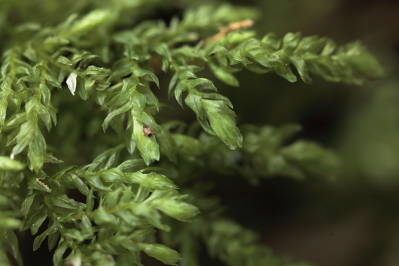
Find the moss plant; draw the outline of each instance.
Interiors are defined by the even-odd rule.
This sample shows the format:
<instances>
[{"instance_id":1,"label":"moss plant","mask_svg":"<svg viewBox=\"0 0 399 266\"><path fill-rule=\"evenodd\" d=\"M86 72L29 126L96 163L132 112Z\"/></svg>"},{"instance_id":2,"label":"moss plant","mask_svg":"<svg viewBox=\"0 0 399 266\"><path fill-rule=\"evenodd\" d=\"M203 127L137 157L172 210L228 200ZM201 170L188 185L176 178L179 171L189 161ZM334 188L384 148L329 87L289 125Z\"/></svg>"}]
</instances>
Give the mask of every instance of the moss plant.
<instances>
[{"instance_id":1,"label":"moss plant","mask_svg":"<svg viewBox=\"0 0 399 266\"><path fill-rule=\"evenodd\" d=\"M219 91L215 84L223 83L242 91L243 97L251 92L250 85L240 85L236 73L243 70L265 75L278 75L290 82L310 82L316 77L327 81L361 85L365 81L379 77L382 73L380 65L360 42L339 45L329 38L290 33L280 36L270 33L260 37L254 27L258 14L253 9L222 4L209 4L186 1L171 3L156 0L72 1L5 1L0 2L1 71L0 81L0 265L22 265L18 235L27 230L34 237L33 250L47 244L55 265L81 266L142 265L141 258L144 253L168 265L200 266L199 246L204 246L209 255L230 266L303 265L280 257L258 241L256 234L226 216L217 200L202 185L201 177L212 172L223 175L236 174L255 184L262 177L284 176L300 179L313 176L330 178L337 174L339 163L335 153L313 142L291 139L300 129L300 125L286 125L278 127L246 125L244 120L237 124L233 103ZM167 23L153 15L170 6L183 11L183 16L174 17ZM196 118L196 122L168 118L184 109L191 110Z\"/></svg>"}]
</instances>

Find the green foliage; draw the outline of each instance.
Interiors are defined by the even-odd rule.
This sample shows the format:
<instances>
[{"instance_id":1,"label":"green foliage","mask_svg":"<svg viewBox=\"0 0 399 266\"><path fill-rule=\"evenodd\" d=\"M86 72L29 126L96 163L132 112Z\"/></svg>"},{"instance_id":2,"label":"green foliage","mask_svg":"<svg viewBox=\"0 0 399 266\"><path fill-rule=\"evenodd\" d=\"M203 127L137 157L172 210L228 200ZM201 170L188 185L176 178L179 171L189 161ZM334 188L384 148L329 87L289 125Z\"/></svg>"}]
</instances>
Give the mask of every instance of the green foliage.
<instances>
[{"instance_id":1,"label":"green foliage","mask_svg":"<svg viewBox=\"0 0 399 266\"><path fill-rule=\"evenodd\" d=\"M298 266L305 266L308 264L292 262L288 260L277 257L266 247L258 244L256 235L252 232L243 228L239 225L229 220L219 219L212 222L211 226L206 228L204 238L208 245L209 251L212 255L217 257L228 265L238 266L239 265L270 265L277 266L281 265Z\"/></svg>"},{"instance_id":2,"label":"green foliage","mask_svg":"<svg viewBox=\"0 0 399 266\"><path fill-rule=\"evenodd\" d=\"M309 141L298 140L287 145L285 143L289 141L291 137L301 129L296 125L286 125L279 128L267 126L259 128L252 126L245 126L242 131L244 132L244 143L241 151L231 151L213 140L203 137L204 144L207 149L204 153L207 157L205 162L215 171L227 174L239 173L253 182L257 183L260 177L265 177L284 176L299 179L303 179L307 177L313 177L331 179L336 176L339 168L339 160L333 152L314 143Z\"/></svg>"},{"instance_id":3,"label":"green foliage","mask_svg":"<svg viewBox=\"0 0 399 266\"><path fill-rule=\"evenodd\" d=\"M4 156L0 156L0 170L7 171L19 171L23 169L24 167L25 166L21 163L17 161Z\"/></svg>"},{"instance_id":4,"label":"green foliage","mask_svg":"<svg viewBox=\"0 0 399 266\"><path fill-rule=\"evenodd\" d=\"M178 194L177 188L170 179L163 175L143 168L143 162L139 159L125 161L114 168L110 166L115 162L115 153L106 152L98 157L90 164L81 168L75 167L70 167L57 173L49 179L47 184L38 179L31 183L32 191L23 203L24 217L30 217L25 220L24 229L30 229L34 236L44 221L48 218L49 228L35 237L34 249L38 249L43 242L48 237L49 249L53 248L59 238L60 240L54 261L56 265L62 264L62 255L68 247L73 249L70 257L78 256L88 263L95 261L97 256L105 257L110 254L121 255L128 253L134 254L142 250L163 261L172 261L167 254L166 258L158 253L170 253L169 249L156 245L152 248L151 244L147 242L154 238L155 228L168 231L170 227L162 221L162 212L175 219L188 221L198 213L197 207L185 202L183 196ZM85 196L85 202L79 202L68 196L70 192ZM39 204L44 200L46 206Z\"/></svg>"},{"instance_id":5,"label":"green foliage","mask_svg":"<svg viewBox=\"0 0 399 266\"><path fill-rule=\"evenodd\" d=\"M360 84L382 74L381 67L373 56L359 42L341 46L326 38L304 37L297 33L288 33L281 39L270 33L259 39L252 30L241 29L230 32L218 39L212 38L222 26L245 19L256 19L257 13L250 9L225 5L202 5L187 10L182 19L175 18L168 24L159 20L140 19L139 10L150 13L163 7L162 1L112 1L102 3L86 0L74 8L67 8L61 2L48 9L61 15L46 23L34 15L30 21L7 22L17 4L12 1L3 1L0 19L0 29L5 28L4 36L7 40L1 47L2 55L0 78L0 265L12 265L10 259L22 265L16 232L29 231L34 238L33 249L37 251L47 239L48 248L54 252L54 265L141 265L141 251L168 265L199 265L200 261L190 248L194 238L204 242L210 254L217 257L227 265L297 265L280 258L258 243L254 234L232 221L216 217L206 221L201 217L214 209L197 207L197 198L207 198L206 194L195 190L193 183L201 182L195 177L210 171L225 174L237 174L257 183L260 177L282 176L303 179L307 177L335 177L339 167L339 160L333 152L309 141L287 142L300 127L290 125L279 127L238 126L232 102L220 93L212 76L231 86L240 86L235 73L243 69L259 73L275 73L291 82L296 82L299 76L306 84L316 76L328 81ZM159 112L174 106L162 95L166 88L181 107L187 106L194 112L197 122L187 129L178 121L165 121ZM166 235L182 236L169 247L166 242L157 237L160 230ZM16 11L26 14L23 5Z\"/></svg>"}]
</instances>

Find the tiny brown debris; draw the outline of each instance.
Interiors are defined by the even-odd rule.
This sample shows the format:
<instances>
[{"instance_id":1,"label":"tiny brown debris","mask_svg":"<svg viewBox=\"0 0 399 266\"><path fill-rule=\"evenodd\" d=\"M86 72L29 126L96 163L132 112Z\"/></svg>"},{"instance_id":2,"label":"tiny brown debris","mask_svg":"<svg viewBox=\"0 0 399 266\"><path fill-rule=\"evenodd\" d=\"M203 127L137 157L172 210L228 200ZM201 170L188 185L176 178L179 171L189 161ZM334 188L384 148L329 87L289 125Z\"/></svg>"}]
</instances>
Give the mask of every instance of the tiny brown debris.
<instances>
[{"instance_id":1,"label":"tiny brown debris","mask_svg":"<svg viewBox=\"0 0 399 266\"><path fill-rule=\"evenodd\" d=\"M207 43L213 42L218 40L224 37L230 33L234 31L236 31L251 27L254 25L254 21L250 19L240 21L231 23L230 24L226 26L221 28L218 33L213 36L207 40Z\"/></svg>"},{"instance_id":2,"label":"tiny brown debris","mask_svg":"<svg viewBox=\"0 0 399 266\"><path fill-rule=\"evenodd\" d=\"M152 137L154 135L152 130L149 126L145 125L143 129L144 130L144 134L148 137Z\"/></svg>"}]
</instances>

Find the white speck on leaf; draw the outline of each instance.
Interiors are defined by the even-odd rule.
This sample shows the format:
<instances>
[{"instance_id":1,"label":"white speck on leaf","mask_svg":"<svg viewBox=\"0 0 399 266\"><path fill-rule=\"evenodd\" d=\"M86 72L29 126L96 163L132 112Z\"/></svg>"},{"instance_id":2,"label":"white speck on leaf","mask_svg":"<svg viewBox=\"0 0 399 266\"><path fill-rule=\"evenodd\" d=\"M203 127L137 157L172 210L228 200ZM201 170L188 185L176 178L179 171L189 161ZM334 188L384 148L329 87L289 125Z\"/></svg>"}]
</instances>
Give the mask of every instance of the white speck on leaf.
<instances>
[{"instance_id":1,"label":"white speck on leaf","mask_svg":"<svg viewBox=\"0 0 399 266\"><path fill-rule=\"evenodd\" d=\"M82 264L82 260L80 255L76 255L76 256L72 258L69 260L67 265L70 266L81 266Z\"/></svg>"},{"instance_id":2,"label":"white speck on leaf","mask_svg":"<svg viewBox=\"0 0 399 266\"><path fill-rule=\"evenodd\" d=\"M68 77L66 81L66 83L72 95L76 95L75 94L77 83L77 74L74 72L72 72Z\"/></svg>"},{"instance_id":3,"label":"white speck on leaf","mask_svg":"<svg viewBox=\"0 0 399 266\"><path fill-rule=\"evenodd\" d=\"M51 190L49 186L43 182L38 178L36 178L36 182L43 187L46 191L51 192Z\"/></svg>"}]
</instances>

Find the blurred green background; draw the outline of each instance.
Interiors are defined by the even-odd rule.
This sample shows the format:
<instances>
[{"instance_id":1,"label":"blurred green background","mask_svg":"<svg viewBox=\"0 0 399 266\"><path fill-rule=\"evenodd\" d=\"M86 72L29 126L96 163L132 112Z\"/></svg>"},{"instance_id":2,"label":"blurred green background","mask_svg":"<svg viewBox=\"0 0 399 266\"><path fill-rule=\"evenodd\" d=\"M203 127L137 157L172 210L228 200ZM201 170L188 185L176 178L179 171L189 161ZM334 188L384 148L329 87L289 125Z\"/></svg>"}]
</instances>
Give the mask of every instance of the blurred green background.
<instances>
[{"instance_id":1,"label":"blurred green background","mask_svg":"<svg viewBox=\"0 0 399 266\"><path fill-rule=\"evenodd\" d=\"M258 124L265 123L275 125L297 122L303 125L302 138L315 140L338 151L343 161L343 171L335 181L310 180L303 182L281 179L264 180L259 187L253 188L231 184L231 191L225 192L225 203L230 206L229 211L244 224L261 232L265 243L269 244L278 254L286 254L295 259L302 259L321 266L394 266L399 264L399 81L399 1L389 0L271 0L235 1L235 3L258 6L262 18L256 25L261 33L272 32L282 33L299 31L306 35L328 36L342 43L354 40L361 40L376 54L386 70L385 79L368 83L361 87L331 84L316 80L311 86L303 84L289 84L276 76L258 76L241 72L242 87L228 91L242 121ZM246 197L234 200L235 192Z\"/></svg>"}]
</instances>

